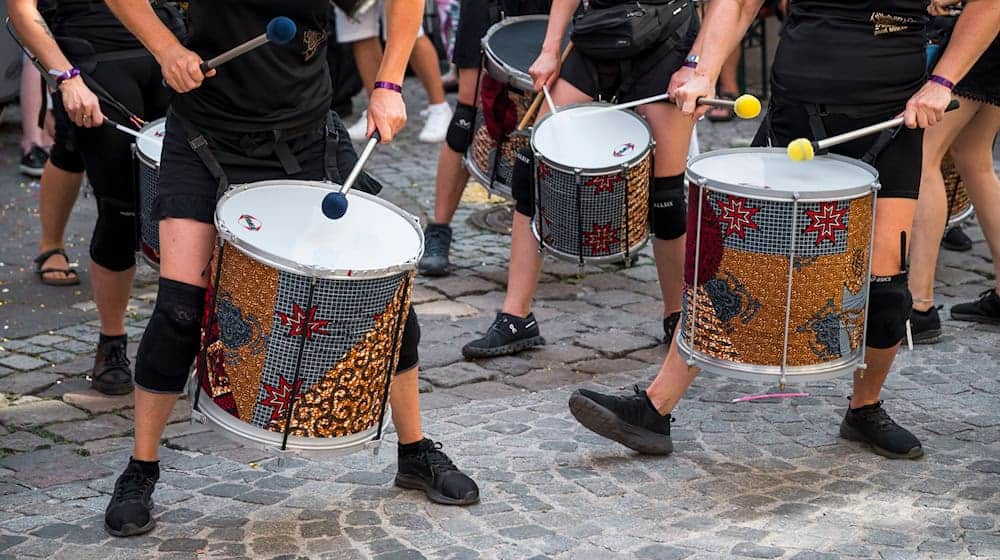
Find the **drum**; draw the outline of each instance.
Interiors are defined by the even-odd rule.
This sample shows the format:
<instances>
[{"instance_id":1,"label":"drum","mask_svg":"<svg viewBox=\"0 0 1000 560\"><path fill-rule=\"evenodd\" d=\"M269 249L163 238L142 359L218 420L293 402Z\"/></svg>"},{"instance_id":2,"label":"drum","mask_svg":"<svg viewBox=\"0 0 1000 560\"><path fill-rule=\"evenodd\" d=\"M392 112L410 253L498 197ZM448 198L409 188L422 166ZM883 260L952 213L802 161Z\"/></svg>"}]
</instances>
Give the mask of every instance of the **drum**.
<instances>
[{"instance_id":1,"label":"drum","mask_svg":"<svg viewBox=\"0 0 1000 560\"><path fill-rule=\"evenodd\" d=\"M491 27L482 40L483 52L483 76L477 96L477 116L472 144L465 156L465 165L475 179L488 188L493 194L511 199L510 182L517 151L529 145L529 132L514 130L499 140L491 133L484 120L482 92L489 90L482 81L491 79L505 86L501 93L515 109L517 123L523 118L532 102L533 95L533 82L527 71L539 54L547 26L547 15L530 15L507 18Z\"/></svg>"},{"instance_id":2,"label":"drum","mask_svg":"<svg viewBox=\"0 0 1000 560\"><path fill-rule=\"evenodd\" d=\"M944 178L948 208L948 226L954 226L964 221L970 217L974 210L963 181L955 165L950 153L946 153L942 160L941 171Z\"/></svg>"},{"instance_id":3,"label":"drum","mask_svg":"<svg viewBox=\"0 0 1000 560\"><path fill-rule=\"evenodd\" d=\"M682 326L677 339L678 349L690 364L710 372L738 378L775 381L824 379L849 374L863 366L865 332L877 171L864 163L839 156L822 156L808 162L791 162L784 149L746 148L710 152L690 160L687 170L689 210Z\"/></svg>"},{"instance_id":4,"label":"drum","mask_svg":"<svg viewBox=\"0 0 1000 560\"><path fill-rule=\"evenodd\" d=\"M143 137L136 139L134 150L135 158L137 162L140 210L139 229L139 251L146 262L155 268L159 268L159 221L152 219L153 203L159 191L158 186L159 167L163 138L165 134L165 119L160 118L147 124L139 130Z\"/></svg>"},{"instance_id":5,"label":"drum","mask_svg":"<svg viewBox=\"0 0 1000 560\"><path fill-rule=\"evenodd\" d=\"M349 209L342 219L330 220L321 212L321 202L331 184L288 180L254 183L234 188L221 198L214 218L221 239L212 264L208 309L204 318L202 347L191 388L193 407L199 418L241 443L282 451L333 453L351 452L379 442L391 377L395 370L408 311L414 268L423 251L423 239L418 219L371 195L355 191L348 193Z\"/></svg>"},{"instance_id":6,"label":"drum","mask_svg":"<svg viewBox=\"0 0 1000 560\"><path fill-rule=\"evenodd\" d=\"M535 209L532 228L541 245L555 256L580 263L596 263L628 262L648 241L648 203L654 143L651 131L645 120L631 111L606 111L591 116L584 113L607 105L602 103L586 103L562 107L557 114L548 114L535 125L531 138L531 146L535 156Z\"/></svg>"}]
</instances>

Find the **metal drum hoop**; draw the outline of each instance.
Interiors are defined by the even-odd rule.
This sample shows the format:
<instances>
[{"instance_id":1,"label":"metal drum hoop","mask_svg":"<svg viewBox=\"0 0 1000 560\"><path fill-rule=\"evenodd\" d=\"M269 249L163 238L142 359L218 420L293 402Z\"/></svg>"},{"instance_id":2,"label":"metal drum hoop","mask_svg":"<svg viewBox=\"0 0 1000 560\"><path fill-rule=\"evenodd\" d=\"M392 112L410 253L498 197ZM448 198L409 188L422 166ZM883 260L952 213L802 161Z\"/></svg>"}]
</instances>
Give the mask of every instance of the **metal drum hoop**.
<instances>
[{"instance_id":1,"label":"metal drum hoop","mask_svg":"<svg viewBox=\"0 0 1000 560\"><path fill-rule=\"evenodd\" d=\"M544 122L556 114L548 113L537 122L532 128L530 143L531 150L535 154L536 160L541 159L548 166L556 170L569 174L583 176L601 176L625 169L630 169L640 163L655 147L651 128L646 120L632 111L627 112L641 123L648 135L649 141L647 145L632 157L619 164L597 168L590 168L584 169L560 164L550 161L535 145L535 131L541 128ZM559 108L560 113L566 110L581 107L588 107L600 108L609 106L611 104L599 102L585 102L566 105Z\"/></svg>"},{"instance_id":2,"label":"metal drum hoop","mask_svg":"<svg viewBox=\"0 0 1000 560\"><path fill-rule=\"evenodd\" d=\"M522 70L514 68L499 58L490 47L490 39L501 29L516 23L526 21L548 20L548 15L526 15L520 16L508 17L490 27L482 39L481 44L484 55L484 66L489 75L502 83L509 84L525 92L533 91L534 83L530 76Z\"/></svg>"}]
</instances>

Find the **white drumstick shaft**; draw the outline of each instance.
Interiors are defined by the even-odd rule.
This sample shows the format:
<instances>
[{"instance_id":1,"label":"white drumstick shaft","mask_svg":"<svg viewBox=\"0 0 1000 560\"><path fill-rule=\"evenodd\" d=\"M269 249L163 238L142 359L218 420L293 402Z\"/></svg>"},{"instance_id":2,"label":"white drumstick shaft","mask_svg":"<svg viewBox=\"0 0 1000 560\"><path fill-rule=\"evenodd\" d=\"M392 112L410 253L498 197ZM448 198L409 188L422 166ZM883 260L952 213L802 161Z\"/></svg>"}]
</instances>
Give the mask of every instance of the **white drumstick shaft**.
<instances>
[{"instance_id":1,"label":"white drumstick shaft","mask_svg":"<svg viewBox=\"0 0 1000 560\"><path fill-rule=\"evenodd\" d=\"M816 143L816 150L822 150L872 134L900 126L904 123L904 117L898 117L893 119L872 125L828 138L820 141Z\"/></svg>"},{"instance_id":2,"label":"white drumstick shaft","mask_svg":"<svg viewBox=\"0 0 1000 560\"><path fill-rule=\"evenodd\" d=\"M142 133L126 127L118 123L108 121L113 127L122 132L138 139L145 139L158 144L162 144L162 141L158 138Z\"/></svg>"},{"instance_id":3,"label":"white drumstick shaft","mask_svg":"<svg viewBox=\"0 0 1000 560\"><path fill-rule=\"evenodd\" d=\"M269 42L268 34L264 33L231 49L207 61L202 64L202 70L206 72Z\"/></svg>"},{"instance_id":4,"label":"white drumstick shaft","mask_svg":"<svg viewBox=\"0 0 1000 560\"><path fill-rule=\"evenodd\" d=\"M358 159L344 183L339 190L340 193L345 194L351 189L359 177L363 169L378 143L382 138L377 130L368 141Z\"/></svg>"},{"instance_id":5,"label":"white drumstick shaft","mask_svg":"<svg viewBox=\"0 0 1000 560\"><path fill-rule=\"evenodd\" d=\"M549 89L548 89L547 85L543 85L543 93L547 104L551 113L557 113L558 111L550 95Z\"/></svg>"},{"instance_id":6,"label":"white drumstick shaft","mask_svg":"<svg viewBox=\"0 0 1000 560\"><path fill-rule=\"evenodd\" d=\"M605 112L621 110L627 109L638 106L663 100L669 99L669 94L665 93L629 102L620 104L611 105L584 112L579 113L580 116L587 116L594 115Z\"/></svg>"}]
</instances>

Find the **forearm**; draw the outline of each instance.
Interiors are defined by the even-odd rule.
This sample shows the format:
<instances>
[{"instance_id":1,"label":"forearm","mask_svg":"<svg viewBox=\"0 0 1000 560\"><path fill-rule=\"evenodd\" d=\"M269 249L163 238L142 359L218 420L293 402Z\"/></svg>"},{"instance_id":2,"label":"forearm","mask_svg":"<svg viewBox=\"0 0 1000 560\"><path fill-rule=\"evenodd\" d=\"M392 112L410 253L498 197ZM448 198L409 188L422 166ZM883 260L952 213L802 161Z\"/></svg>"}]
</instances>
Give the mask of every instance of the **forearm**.
<instances>
[{"instance_id":1,"label":"forearm","mask_svg":"<svg viewBox=\"0 0 1000 560\"><path fill-rule=\"evenodd\" d=\"M580 0L553 0L549 16L546 34L542 47L542 52L550 52L557 53L561 52L563 40L573 15L580 4Z\"/></svg>"},{"instance_id":2,"label":"forearm","mask_svg":"<svg viewBox=\"0 0 1000 560\"><path fill-rule=\"evenodd\" d=\"M702 26L691 52L699 56L697 73L705 76L714 81L718 76L725 61L737 46L759 10L763 0L711 0L708 5Z\"/></svg>"},{"instance_id":3,"label":"forearm","mask_svg":"<svg viewBox=\"0 0 1000 560\"><path fill-rule=\"evenodd\" d=\"M159 60L161 53L180 44L178 39L164 24L157 15L148 0L105 0L108 6L127 29Z\"/></svg>"},{"instance_id":4,"label":"forearm","mask_svg":"<svg viewBox=\"0 0 1000 560\"><path fill-rule=\"evenodd\" d=\"M11 0L8 5L8 13L11 22L24 45L42 64L47 69L61 71L69 70L73 66L62 52L55 40L51 31L48 27L37 8L37 0Z\"/></svg>"},{"instance_id":5,"label":"forearm","mask_svg":"<svg viewBox=\"0 0 1000 560\"><path fill-rule=\"evenodd\" d=\"M970 0L957 20L948 45L933 70L934 74L939 75L955 83L961 80L994 39L1000 27L1000 0Z\"/></svg>"},{"instance_id":6,"label":"forearm","mask_svg":"<svg viewBox=\"0 0 1000 560\"><path fill-rule=\"evenodd\" d=\"M407 65L415 42L418 30L422 24L423 4L422 0L390 0L387 9L388 36L384 55L376 79L380 81L388 81L394 83L402 83Z\"/></svg>"}]
</instances>

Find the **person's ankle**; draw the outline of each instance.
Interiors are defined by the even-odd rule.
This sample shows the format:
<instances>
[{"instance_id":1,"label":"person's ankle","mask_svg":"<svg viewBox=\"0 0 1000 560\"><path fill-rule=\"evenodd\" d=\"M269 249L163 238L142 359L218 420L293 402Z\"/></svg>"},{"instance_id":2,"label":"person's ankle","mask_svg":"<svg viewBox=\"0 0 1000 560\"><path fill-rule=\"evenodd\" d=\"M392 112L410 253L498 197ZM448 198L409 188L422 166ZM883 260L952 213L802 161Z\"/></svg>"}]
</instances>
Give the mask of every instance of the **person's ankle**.
<instances>
[{"instance_id":1,"label":"person's ankle","mask_svg":"<svg viewBox=\"0 0 1000 560\"><path fill-rule=\"evenodd\" d=\"M507 315L515 317L521 319L526 319L531 313L530 308L526 309L520 308L516 308L504 306L501 310L501 312Z\"/></svg>"},{"instance_id":2,"label":"person's ankle","mask_svg":"<svg viewBox=\"0 0 1000 560\"><path fill-rule=\"evenodd\" d=\"M651 393L649 388L648 388L643 392L649 405L661 416L666 416L672 413L672 409L669 408L666 400Z\"/></svg>"}]
</instances>

